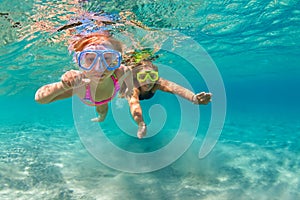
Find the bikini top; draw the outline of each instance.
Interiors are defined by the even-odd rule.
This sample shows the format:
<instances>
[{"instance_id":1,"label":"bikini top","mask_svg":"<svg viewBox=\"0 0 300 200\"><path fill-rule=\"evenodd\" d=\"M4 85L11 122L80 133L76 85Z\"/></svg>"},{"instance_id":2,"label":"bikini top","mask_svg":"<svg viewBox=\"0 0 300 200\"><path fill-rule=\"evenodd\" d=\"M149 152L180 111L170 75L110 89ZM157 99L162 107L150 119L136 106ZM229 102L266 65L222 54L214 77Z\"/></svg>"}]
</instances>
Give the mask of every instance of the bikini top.
<instances>
[{"instance_id":1,"label":"bikini top","mask_svg":"<svg viewBox=\"0 0 300 200\"><path fill-rule=\"evenodd\" d=\"M114 98L119 90L120 90L120 85L119 85L117 77L116 78L115 74L110 77L112 78L114 85L114 91L113 95L109 98L98 102L94 101L92 97L90 88L90 84L87 84L86 87L86 92L85 97L80 100L87 105L92 106L97 106L101 105L106 104Z\"/></svg>"}]
</instances>

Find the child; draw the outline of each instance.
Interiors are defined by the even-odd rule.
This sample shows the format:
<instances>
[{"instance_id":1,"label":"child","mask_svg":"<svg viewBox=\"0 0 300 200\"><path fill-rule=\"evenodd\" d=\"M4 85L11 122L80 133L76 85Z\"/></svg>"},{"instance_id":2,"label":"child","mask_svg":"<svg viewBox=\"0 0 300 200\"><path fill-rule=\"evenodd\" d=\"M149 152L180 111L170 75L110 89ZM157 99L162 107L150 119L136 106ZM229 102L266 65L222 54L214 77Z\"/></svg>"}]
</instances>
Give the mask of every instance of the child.
<instances>
[{"instance_id":1,"label":"child","mask_svg":"<svg viewBox=\"0 0 300 200\"><path fill-rule=\"evenodd\" d=\"M142 110L140 104L140 100L149 99L154 96L155 92L158 90L171 93L176 94L188 100L197 105L202 104L208 104L211 100L212 94L203 92L196 94L189 90L175 83L159 77L158 70L157 66L153 65L153 63L149 60L141 60L135 65L131 67L133 79L134 86L133 90L133 94L128 98L127 98L130 109L131 114L138 125L138 130L137 134L138 138L142 138L146 135L147 129L142 114ZM122 95L126 88L125 83L120 90L120 97L124 97Z\"/></svg>"}]
</instances>

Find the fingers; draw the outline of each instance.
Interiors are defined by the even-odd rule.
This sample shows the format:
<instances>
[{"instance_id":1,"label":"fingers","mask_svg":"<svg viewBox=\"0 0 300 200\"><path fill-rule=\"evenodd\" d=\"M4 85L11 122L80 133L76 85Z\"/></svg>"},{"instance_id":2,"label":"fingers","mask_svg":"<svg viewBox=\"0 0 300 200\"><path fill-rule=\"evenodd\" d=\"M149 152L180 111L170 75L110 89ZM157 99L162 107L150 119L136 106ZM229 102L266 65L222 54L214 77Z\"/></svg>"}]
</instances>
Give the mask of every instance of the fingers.
<instances>
[{"instance_id":1,"label":"fingers","mask_svg":"<svg viewBox=\"0 0 300 200\"><path fill-rule=\"evenodd\" d=\"M126 98L130 98L133 94L133 90L128 90L128 87L125 91L125 96Z\"/></svg>"},{"instance_id":2,"label":"fingers","mask_svg":"<svg viewBox=\"0 0 300 200\"><path fill-rule=\"evenodd\" d=\"M196 94L197 104L208 104L211 100L212 94L210 93L201 92L201 93Z\"/></svg>"},{"instance_id":3,"label":"fingers","mask_svg":"<svg viewBox=\"0 0 300 200\"><path fill-rule=\"evenodd\" d=\"M85 85L90 83L91 81L91 80L87 78L83 78L81 83Z\"/></svg>"},{"instance_id":4,"label":"fingers","mask_svg":"<svg viewBox=\"0 0 300 200\"><path fill-rule=\"evenodd\" d=\"M89 79L85 79L85 75L81 72L77 70L71 70L62 75L61 80L63 84L66 88L72 88L77 87L88 84L90 81Z\"/></svg>"}]
</instances>

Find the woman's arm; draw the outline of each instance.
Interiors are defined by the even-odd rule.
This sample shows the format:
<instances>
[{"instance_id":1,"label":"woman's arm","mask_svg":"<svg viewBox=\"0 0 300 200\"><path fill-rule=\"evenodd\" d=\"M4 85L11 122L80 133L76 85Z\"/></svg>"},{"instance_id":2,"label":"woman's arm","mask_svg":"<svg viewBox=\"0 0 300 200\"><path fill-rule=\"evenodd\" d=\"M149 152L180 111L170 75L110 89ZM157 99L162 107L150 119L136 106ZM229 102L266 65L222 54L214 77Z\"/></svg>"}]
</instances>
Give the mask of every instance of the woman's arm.
<instances>
[{"instance_id":1,"label":"woman's arm","mask_svg":"<svg viewBox=\"0 0 300 200\"><path fill-rule=\"evenodd\" d=\"M164 91L164 92L168 92L174 94L176 94L190 101L195 104L206 104L210 102L211 100L211 93L207 93L203 92L196 94L193 93L193 92L188 89L181 86L171 81L163 79L164 78L159 78L158 83L156 83L157 87L156 90L158 89Z\"/></svg>"}]
</instances>

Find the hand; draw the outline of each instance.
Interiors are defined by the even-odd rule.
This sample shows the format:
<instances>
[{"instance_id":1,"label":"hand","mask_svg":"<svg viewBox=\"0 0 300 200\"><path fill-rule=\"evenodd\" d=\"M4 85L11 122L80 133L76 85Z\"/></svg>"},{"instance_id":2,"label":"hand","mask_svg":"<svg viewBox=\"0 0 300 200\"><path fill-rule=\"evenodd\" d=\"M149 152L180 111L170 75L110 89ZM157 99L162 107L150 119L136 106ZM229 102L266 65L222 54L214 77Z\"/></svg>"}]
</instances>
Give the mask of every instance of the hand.
<instances>
[{"instance_id":1,"label":"hand","mask_svg":"<svg viewBox=\"0 0 300 200\"><path fill-rule=\"evenodd\" d=\"M130 99L130 98L133 94L133 89L126 88L124 94L126 95L124 95L126 99Z\"/></svg>"},{"instance_id":2,"label":"hand","mask_svg":"<svg viewBox=\"0 0 300 200\"><path fill-rule=\"evenodd\" d=\"M128 69L125 69L126 72L125 72L123 76L124 78L124 80L121 86L121 88L119 92L120 95L121 93L121 98L126 98L126 99L130 98L133 94L133 91L134 87L132 71Z\"/></svg>"},{"instance_id":3,"label":"hand","mask_svg":"<svg viewBox=\"0 0 300 200\"><path fill-rule=\"evenodd\" d=\"M138 126L138 129L137 136L140 140L141 139L146 135L147 129L146 124L144 122L140 122Z\"/></svg>"},{"instance_id":4,"label":"hand","mask_svg":"<svg viewBox=\"0 0 300 200\"><path fill-rule=\"evenodd\" d=\"M211 100L212 94L210 93L200 92L202 93L195 94L193 97L193 103L196 104L207 104L212 101Z\"/></svg>"},{"instance_id":5,"label":"hand","mask_svg":"<svg viewBox=\"0 0 300 200\"><path fill-rule=\"evenodd\" d=\"M69 89L85 85L89 83L90 81L90 79L86 79L84 74L81 72L77 70L71 70L69 71L68 71L62 75L61 79L63 86L65 89Z\"/></svg>"}]
</instances>

